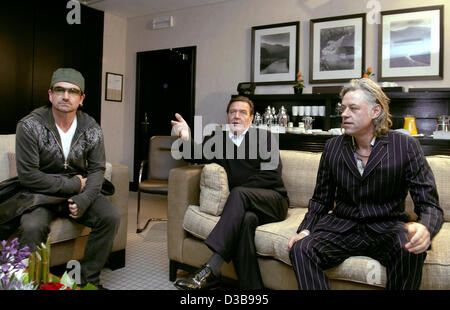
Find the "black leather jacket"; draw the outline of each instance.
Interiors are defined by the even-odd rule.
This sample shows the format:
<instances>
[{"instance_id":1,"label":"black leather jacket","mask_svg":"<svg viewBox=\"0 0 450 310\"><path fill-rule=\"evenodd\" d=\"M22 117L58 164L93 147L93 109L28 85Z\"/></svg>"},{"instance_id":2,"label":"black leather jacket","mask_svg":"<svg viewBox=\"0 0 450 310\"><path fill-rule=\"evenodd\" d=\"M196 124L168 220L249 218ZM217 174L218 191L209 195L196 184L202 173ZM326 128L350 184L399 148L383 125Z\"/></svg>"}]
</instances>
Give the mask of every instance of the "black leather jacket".
<instances>
[{"instance_id":1,"label":"black leather jacket","mask_svg":"<svg viewBox=\"0 0 450 310\"><path fill-rule=\"evenodd\" d=\"M77 111L77 127L67 159L64 159L61 141L50 106L45 106L36 109L18 122L16 133L16 159L19 181L22 186L34 193L71 198L79 207L78 217L81 217L100 192L104 177L105 165L105 157L103 133L100 127L93 118L81 111ZM81 181L76 175L87 177L87 181L83 192L79 193L81 186Z\"/></svg>"}]
</instances>

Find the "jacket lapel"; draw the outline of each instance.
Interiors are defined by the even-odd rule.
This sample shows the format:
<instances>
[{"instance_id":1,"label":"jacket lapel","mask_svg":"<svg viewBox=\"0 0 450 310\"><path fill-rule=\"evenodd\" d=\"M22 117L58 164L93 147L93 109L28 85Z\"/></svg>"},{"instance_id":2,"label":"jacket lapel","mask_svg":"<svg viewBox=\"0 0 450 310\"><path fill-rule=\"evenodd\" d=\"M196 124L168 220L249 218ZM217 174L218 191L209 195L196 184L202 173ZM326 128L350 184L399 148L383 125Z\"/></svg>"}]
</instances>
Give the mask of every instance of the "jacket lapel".
<instances>
[{"instance_id":1,"label":"jacket lapel","mask_svg":"<svg viewBox=\"0 0 450 310\"><path fill-rule=\"evenodd\" d=\"M352 137L347 135L344 138L343 144L343 148L342 155L343 153L343 158L347 166L357 179L361 179L361 174L360 174L355 161L353 149L352 144Z\"/></svg>"},{"instance_id":2,"label":"jacket lapel","mask_svg":"<svg viewBox=\"0 0 450 310\"><path fill-rule=\"evenodd\" d=\"M362 177L363 179L367 177L374 169L374 168L378 166L381 161L388 153L388 143L389 141L388 134L386 134L382 136L376 141L365 168Z\"/></svg>"}]
</instances>

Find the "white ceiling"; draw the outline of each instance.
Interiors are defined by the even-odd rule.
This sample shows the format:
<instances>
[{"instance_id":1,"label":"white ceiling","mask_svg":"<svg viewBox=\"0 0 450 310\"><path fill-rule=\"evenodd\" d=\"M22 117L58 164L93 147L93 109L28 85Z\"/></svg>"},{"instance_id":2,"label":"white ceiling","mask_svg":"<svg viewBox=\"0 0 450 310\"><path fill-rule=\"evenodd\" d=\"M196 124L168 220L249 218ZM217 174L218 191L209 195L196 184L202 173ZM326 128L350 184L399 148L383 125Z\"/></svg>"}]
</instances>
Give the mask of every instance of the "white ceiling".
<instances>
[{"instance_id":1,"label":"white ceiling","mask_svg":"<svg viewBox=\"0 0 450 310\"><path fill-rule=\"evenodd\" d=\"M154 14L193 7L197 6L218 3L232 0L84 0L86 1L80 0L81 3L84 3L93 8L115 15L127 18L130 18L145 15Z\"/></svg>"}]
</instances>

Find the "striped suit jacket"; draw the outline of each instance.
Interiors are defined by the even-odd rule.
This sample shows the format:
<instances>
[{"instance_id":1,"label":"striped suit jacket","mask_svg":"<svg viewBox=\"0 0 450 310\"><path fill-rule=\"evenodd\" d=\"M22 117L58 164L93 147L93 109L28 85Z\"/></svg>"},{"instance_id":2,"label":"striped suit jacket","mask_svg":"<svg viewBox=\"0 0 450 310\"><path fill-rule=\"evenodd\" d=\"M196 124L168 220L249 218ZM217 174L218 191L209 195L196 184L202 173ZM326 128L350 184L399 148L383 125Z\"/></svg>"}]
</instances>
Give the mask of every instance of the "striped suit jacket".
<instances>
[{"instance_id":1,"label":"striped suit jacket","mask_svg":"<svg viewBox=\"0 0 450 310\"><path fill-rule=\"evenodd\" d=\"M389 131L376 140L362 176L358 170L355 159L353 145L351 136L345 135L333 138L327 141L320 162L314 193L309 203L309 208L297 232L306 229L312 232L317 229L338 232L345 232L359 223L365 223L373 230L379 233L387 232L401 225L408 220L405 211L405 199L409 190L411 196L414 203L414 210L418 217L417 221L426 226L432 237L439 232L443 221L443 212L439 205L439 199L432 171L424 156L421 146L415 138L393 131Z\"/></svg>"}]
</instances>

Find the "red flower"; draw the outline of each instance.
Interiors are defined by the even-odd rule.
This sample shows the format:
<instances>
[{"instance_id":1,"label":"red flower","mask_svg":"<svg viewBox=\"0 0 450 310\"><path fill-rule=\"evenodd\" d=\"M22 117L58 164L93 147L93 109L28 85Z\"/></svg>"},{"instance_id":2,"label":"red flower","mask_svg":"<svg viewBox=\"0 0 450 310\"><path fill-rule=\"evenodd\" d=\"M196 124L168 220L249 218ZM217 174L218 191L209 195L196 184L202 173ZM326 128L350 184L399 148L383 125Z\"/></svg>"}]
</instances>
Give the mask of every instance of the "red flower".
<instances>
[{"instance_id":1,"label":"red flower","mask_svg":"<svg viewBox=\"0 0 450 310\"><path fill-rule=\"evenodd\" d=\"M40 284L39 289L42 290L59 290L64 287L64 285L60 283L54 282L48 282L50 283L46 283ZM68 286L65 290L71 290Z\"/></svg>"}]
</instances>

